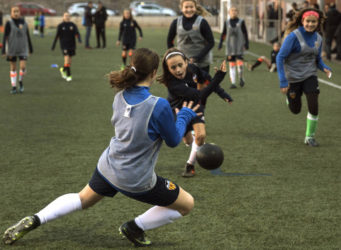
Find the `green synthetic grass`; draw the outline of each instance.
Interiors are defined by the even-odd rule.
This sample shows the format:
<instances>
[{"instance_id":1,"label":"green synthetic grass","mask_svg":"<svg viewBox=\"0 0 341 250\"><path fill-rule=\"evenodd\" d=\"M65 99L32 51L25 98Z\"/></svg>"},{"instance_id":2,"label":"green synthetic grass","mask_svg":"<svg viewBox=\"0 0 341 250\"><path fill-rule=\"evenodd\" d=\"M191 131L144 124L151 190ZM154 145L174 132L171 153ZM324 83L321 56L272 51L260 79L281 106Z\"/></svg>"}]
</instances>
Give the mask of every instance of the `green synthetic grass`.
<instances>
[{"instance_id":1,"label":"green synthetic grass","mask_svg":"<svg viewBox=\"0 0 341 250\"><path fill-rule=\"evenodd\" d=\"M215 176L197 166L197 177L185 180L180 176L190 151L182 142L175 150L163 145L156 169L157 173L174 181L193 195L196 201L195 207L191 214L171 224L147 233L153 244L153 249L341 249L341 208L341 170L341 90L320 84L320 117L316 138L321 145L318 149L303 145L307 109L305 102L299 115L292 115L286 106L284 97L279 91L277 74L267 72L265 65L261 65L253 72L245 72L246 87L229 90L228 76L222 85L236 101L231 105L227 104L214 94L209 99L206 112L207 132L207 142L213 142L221 146L225 154L225 160L221 170L231 175ZM67 83L61 79L58 69L50 68L51 64L62 64L61 50L50 51L55 30L48 30L51 34L43 38L33 37L34 51L28 62L28 73L25 79L25 94L10 96L9 65L3 58L0 62L0 188L1 192L0 211L0 232L21 218L37 212L54 199L62 194L80 191L90 178L100 155L107 146L113 133L111 123L113 94L104 75L121 66L120 48L114 46L118 32L107 29L107 49L84 50L84 43L78 47L72 66L73 82ZM1 245L0 249L130 249L132 244L118 236L118 226L144 212L150 206L134 201L119 194L113 199L107 198L95 206L85 211L75 213L47 224L30 233L12 246ZM144 29L145 37L137 46L153 48L161 55L165 52L167 30ZM252 42L249 50L255 53L269 56L270 47ZM328 63L334 69L332 81L340 85L341 64ZM151 87L154 94L166 97L166 88L156 83ZM224 58L223 51L218 52L215 47L215 66ZM244 58L250 62L256 59L248 55ZM95 46L94 34L90 45ZM238 174L255 174L246 177Z\"/></svg>"}]
</instances>

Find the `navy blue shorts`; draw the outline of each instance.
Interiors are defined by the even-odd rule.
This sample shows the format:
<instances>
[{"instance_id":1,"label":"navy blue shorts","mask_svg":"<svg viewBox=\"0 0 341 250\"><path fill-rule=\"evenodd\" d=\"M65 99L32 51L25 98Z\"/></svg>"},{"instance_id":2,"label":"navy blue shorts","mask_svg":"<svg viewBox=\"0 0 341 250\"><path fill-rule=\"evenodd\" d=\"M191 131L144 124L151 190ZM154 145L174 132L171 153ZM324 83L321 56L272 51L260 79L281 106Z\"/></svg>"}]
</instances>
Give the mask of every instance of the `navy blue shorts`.
<instances>
[{"instance_id":1,"label":"navy blue shorts","mask_svg":"<svg viewBox=\"0 0 341 250\"><path fill-rule=\"evenodd\" d=\"M63 49L62 52L64 56L70 56L71 57L76 55L75 50L76 49Z\"/></svg>"},{"instance_id":2,"label":"navy blue shorts","mask_svg":"<svg viewBox=\"0 0 341 250\"><path fill-rule=\"evenodd\" d=\"M12 62L16 62L17 60L17 56L7 56L7 61ZM27 61L27 56L18 56L20 62L21 61Z\"/></svg>"},{"instance_id":3,"label":"navy blue shorts","mask_svg":"<svg viewBox=\"0 0 341 250\"><path fill-rule=\"evenodd\" d=\"M135 50L136 44L137 43L126 43L122 44L122 50Z\"/></svg>"},{"instance_id":4,"label":"navy blue shorts","mask_svg":"<svg viewBox=\"0 0 341 250\"><path fill-rule=\"evenodd\" d=\"M228 55L226 60L230 62L235 62L237 60L243 60L243 55L232 55L230 59L228 59Z\"/></svg>"},{"instance_id":5,"label":"navy blue shorts","mask_svg":"<svg viewBox=\"0 0 341 250\"><path fill-rule=\"evenodd\" d=\"M288 97L289 97L292 99L294 99L302 96L303 93L307 94L312 93L318 94L320 93L317 76L315 76L313 75L301 82L291 83L289 83Z\"/></svg>"},{"instance_id":6,"label":"navy blue shorts","mask_svg":"<svg viewBox=\"0 0 341 250\"><path fill-rule=\"evenodd\" d=\"M176 184L162 177L157 176L157 181L155 185L152 189L145 192L137 193L131 193L120 189L114 186L105 179L99 172L96 168L90 181L89 180L89 185L93 191L100 195L108 197L113 197L119 192L133 199L146 203L153 205L164 206L168 206L175 202L179 194L179 186Z\"/></svg>"}]
</instances>

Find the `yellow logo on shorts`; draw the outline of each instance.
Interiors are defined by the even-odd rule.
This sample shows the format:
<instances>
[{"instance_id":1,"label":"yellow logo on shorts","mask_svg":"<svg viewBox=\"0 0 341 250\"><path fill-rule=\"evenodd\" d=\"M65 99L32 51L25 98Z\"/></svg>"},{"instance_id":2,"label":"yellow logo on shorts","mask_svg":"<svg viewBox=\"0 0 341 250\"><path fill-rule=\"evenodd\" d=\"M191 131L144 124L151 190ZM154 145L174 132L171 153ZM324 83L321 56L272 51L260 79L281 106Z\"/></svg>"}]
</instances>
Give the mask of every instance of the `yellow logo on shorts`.
<instances>
[{"instance_id":1,"label":"yellow logo on shorts","mask_svg":"<svg viewBox=\"0 0 341 250\"><path fill-rule=\"evenodd\" d=\"M168 180L167 179L166 185L169 190L175 190L176 189L176 185L172 182Z\"/></svg>"},{"instance_id":2,"label":"yellow logo on shorts","mask_svg":"<svg viewBox=\"0 0 341 250\"><path fill-rule=\"evenodd\" d=\"M296 95L296 93L294 92L290 92L289 95L291 99L295 99Z\"/></svg>"}]
</instances>

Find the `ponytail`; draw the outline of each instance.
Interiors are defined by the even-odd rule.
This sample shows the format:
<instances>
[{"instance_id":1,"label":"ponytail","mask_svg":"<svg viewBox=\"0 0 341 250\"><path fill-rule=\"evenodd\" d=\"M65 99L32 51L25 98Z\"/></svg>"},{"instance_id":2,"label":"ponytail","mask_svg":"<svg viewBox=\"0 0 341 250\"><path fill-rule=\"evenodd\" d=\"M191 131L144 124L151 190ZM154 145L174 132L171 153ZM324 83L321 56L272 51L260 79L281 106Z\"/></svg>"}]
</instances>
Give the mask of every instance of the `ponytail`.
<instances>
[{"instance_id":1,"label":"ponytail","mask_svg":"<svg viewBox=\"0 0 341 250\"><path fill-rule=\"evenodd\" d=\"M120 71L114 71L110 72L108 76L109 80L111 86L120 90L130 88L143 81L151 74L158 69L159 61L159 56L155 52L150 50L146 48L141 48L134 51L131 60L131 64Z\"/></svg>"}]
</instances>

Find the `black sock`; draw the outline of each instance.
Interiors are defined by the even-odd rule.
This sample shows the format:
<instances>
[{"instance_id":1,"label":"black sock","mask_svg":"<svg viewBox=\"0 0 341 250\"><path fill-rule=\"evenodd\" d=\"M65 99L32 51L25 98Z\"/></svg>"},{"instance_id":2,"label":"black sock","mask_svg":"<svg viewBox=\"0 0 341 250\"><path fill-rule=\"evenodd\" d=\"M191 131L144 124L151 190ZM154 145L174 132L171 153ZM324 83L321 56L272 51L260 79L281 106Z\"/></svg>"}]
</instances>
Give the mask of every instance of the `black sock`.
<instances>
[{"instance_id":1,"label":"black sock","mask_svg":"<svg viewBox=\"0 0 341 250\"><path fill-rule=\"evenodd\" d=\"M23 82L21 81L19 81L20 87L23 87Z\"/></svg>"},{"instance_id":2,"label":"black sock","mask_svg":"<svg viewBox=\"0 0 341 250\"><path fill-rule=\"evenodd\" d=\"M130 220L132 221L128 221L127 224L129 228L135 232L143 232L143 230L139 227L138 226L135 222L135 220Z\"/></svg>"},{"instance_id":3,"label":"black sock","mask_svg":"<svg viewBox=\"0 0 341 250\"><path fill-rule=\"evenodd\" d=\"M126 57L122 57L123 64L126 65Z\"/></svg>"},{"instance_id":4,"label":"black sock","mask_svg":"<svg viewBox=\"0 0 341 250\"><path fill-rule=\"evenodd\" d=\"M33 216L34 220L34 228L35 228L41 225L41 222L38 216L36 215Z\"/></svg>"},{"instance_id":5,"label":"black sock","mask_svg":"<svg viewBox=\"0 0 341 250\"><path fill-rule=\"evenodd\" d=\"M252 70L261 64L261 62L257 60L252 66L251 69Z\"/></svg>"},{"instance_id":6,"label":"black sock","mask_svg":"<svg viewBox=\"0 0 341 250\"><path fill-rule=\"evenodd\" d=\"M70 67L64 67L64 68L66 72L67 76L71 76L71 72Z\"/></svg>"},{"instance_id":7,"label":"black sock","mask_svg":"<svg viewBox=\"0 0 341 250\"><path fill-rule=\"evenodd\" d=\"M12 90L16 90L16 86L14 86L13 85Z\"/></svg>"}]
</instances>

